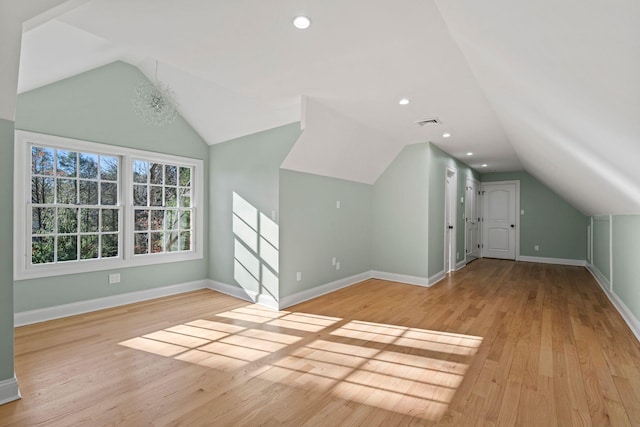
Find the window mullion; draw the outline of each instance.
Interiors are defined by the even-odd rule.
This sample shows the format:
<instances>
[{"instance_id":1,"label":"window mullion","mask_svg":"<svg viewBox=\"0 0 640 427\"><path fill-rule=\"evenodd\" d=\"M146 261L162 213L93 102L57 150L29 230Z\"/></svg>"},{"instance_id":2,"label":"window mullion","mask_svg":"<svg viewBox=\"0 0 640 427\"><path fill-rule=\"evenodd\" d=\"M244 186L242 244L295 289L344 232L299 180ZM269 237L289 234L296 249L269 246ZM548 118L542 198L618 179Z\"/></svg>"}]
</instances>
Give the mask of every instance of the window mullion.
<instances>
[{"instance_id":1,"label":"window mullion","mask_svg":"<svg viewBox=\"0 0 640 427\"><path fill-rule=\"evenodd\" d=\"M75 235L76 237L76 260L79 260L78 261L82 259L81 248L81 240L82 240L80 236L81 226L81 209L78 205L78 207L76 211L76 222L77 226ZM79 192L78 194L78 203L79 201ZM79 190L79 186L78 184L78 188Z\"/></svg>"},{"instance_id":2,"label":"window mullion","mask_svg":"<svg viewBox=\"0 0 640 427\"><path fill-rule=\"evenodd\" d=\"M121 208L121 221L122 227L120 231L121 235L121 252L124 260L129 260L133 258L134 235L133 234L133 182L132 159L131 155L123 155L121 158L120 180L121 186L119 190L119 200Z\"/></svg>"}]
</instances>

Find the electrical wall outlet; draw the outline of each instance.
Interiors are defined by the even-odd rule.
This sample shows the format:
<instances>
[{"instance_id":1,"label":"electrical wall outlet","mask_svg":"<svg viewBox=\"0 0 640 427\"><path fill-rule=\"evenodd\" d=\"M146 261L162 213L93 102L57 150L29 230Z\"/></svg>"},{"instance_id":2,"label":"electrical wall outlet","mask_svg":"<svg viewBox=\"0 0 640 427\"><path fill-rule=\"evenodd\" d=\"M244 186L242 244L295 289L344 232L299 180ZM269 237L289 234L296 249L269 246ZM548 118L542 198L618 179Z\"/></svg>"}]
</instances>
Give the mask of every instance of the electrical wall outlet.
<instances>
[{"instance_id":1,"label":"electrical wall outlet","mask_svg":"<svg viewBox=\"0 0 640 427\"><path fill-rule=\"evenodd\" d=\"M535 245L534 248L535 251L539 251L539 245Z\"/></svg>"},{"instance_id":2,"label":"electrical wall outlet","mask_svg":"<svg viewBox=\"0 0 640 427\"><path fill-rule=\"evenodd\" d=\"M109 274L108 278L109 284L115 284L120 283L121 279L120 273L116 273L112 274Z\"/></svg>"},{"instance_id":3,"label":"electrical wall outlet","mask_svg":"<svg viewBox=\"0 0 640 427\"><path fill-rule=\"evenodd\" d=\"M301 281L302 280L302 276L301 272L297 272L296 275L296 279L297 281Z\"/></svg>"}]
</instances>

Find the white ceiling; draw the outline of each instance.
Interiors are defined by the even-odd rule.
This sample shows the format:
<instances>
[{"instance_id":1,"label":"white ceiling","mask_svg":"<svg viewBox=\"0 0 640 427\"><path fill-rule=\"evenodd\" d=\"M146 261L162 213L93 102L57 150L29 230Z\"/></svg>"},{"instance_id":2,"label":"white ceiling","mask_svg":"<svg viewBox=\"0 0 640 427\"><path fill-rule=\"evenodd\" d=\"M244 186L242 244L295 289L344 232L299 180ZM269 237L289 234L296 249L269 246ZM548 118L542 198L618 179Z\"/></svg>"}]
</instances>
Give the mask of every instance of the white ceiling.
<instances>
[{"instance_id":1,"label":"white ceiling","mask_svg":"<svg viewBox=\"0 0 640 427\"><path fill-rule=\"evenodd\" d=\"M477 152L471 165L487 163L500 170L521 169L520 164L493 112L451 37L433 1L402 0L391 3L387 0L314 1L282 0L266 2L262 0L223 1L91 0L24 34L19 88L20 92L103 65L118 58L137 66L150 77L154 76L156 58L160 61L158 78L172 86L180 98L180 113L208 143L212 144L299 120L301 95L314 98L339 113L401 144L432 140L454 155L463 155L470 150ZM312 27L305 31L294 29L292 18L304 13L312 18ZM433 128L421 128L414 122L435 115L444 123ZM409 97L412 103L405 107L398 106L398 99ZM446 131L454 136L445 142L441 136Z\"/></svg>"},{"instance_id":2,"label":"white ceiling","mask_svg":"<svg viewBox=\"0 0 640 427\"><path fill-rule=\"evenodd\" d=\"M633 0L594 0L530 1L492 0L489 4L472 0L459 0L455 2L436 0L454 39L466 57L480 86L485 92L524 168L587 214L619 214L640 213L640 176L637 171L640 162L640 2Z\"/></svg>"},{"instance_id":3,"label":"white ceiling","mask_svg":"<svg viewBox=\"0 0 640 427\"><path fill-rule=\"evenodd\" d=\"M335 159L333 176L346 177L349 167L362 167L350 175L368 177L405 144L430 141L474 167L487 162L490 170L506 171L526 169L586 213L640 213L640 179L632 173L640 156L640 24L640 2L629 0L549 0L525 1L429 0L249 0L223 1L181 0L75 0L26 29L18 86L21 92L120 59L138 66L147 76L153 77L156 59L160 61L159 79L170 84L180 98L180 112L209 145L301 119L301 96L306 96L339 116L352 121L362 132L350 136L354 149L342 149L346 156L365 158L373 167ZM18 24L61 0L32 0L28 2L0 1L0 36L12 36L1 43L15 49ZM303 152L322 154L321 146L311 148L309 140L322 145L322 137L310 138L296 154L293 169L307 169L313 160ZM300 13L312 17L312 26L304 32L292 27L292 18ZM366 140L373 131L392 148L374 149ZM421 128L414 121L436 116L443 121L440 126ZM0 104L1 117L11 118L13 97ZM0 68L0 93L11 93L11 82L5 83L6 70ZM413 102L403 108L396 102L406 96ZM337 136L329 144L347 144ZM453 135L442 139L444 131Z\"/></svg>"}]
</instances>

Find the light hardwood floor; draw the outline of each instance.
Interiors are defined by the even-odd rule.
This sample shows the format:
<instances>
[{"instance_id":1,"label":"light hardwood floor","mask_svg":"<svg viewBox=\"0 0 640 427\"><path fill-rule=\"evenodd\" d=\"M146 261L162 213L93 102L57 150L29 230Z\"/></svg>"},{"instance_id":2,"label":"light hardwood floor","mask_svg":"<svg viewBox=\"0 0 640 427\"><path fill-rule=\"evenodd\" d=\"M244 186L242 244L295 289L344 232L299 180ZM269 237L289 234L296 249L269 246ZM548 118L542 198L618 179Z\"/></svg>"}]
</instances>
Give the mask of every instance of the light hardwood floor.
<instances>
[{"instance_id":1,"label":"light hardwood floor","mask_svg":"<svg viewBox=\"0 0 640 427\"><path fill-rule=\"evenodd\" d=\"M24 399L0 407L0 425L23 426L183 425L187 426L286 425L337 426L341 425L568 426L640 426L640 344L584 268L481 259L429 289L373 279L277 313L212 291L204 290L19 328L16 332L16 371Z\"/></svg>"}]
</instances>

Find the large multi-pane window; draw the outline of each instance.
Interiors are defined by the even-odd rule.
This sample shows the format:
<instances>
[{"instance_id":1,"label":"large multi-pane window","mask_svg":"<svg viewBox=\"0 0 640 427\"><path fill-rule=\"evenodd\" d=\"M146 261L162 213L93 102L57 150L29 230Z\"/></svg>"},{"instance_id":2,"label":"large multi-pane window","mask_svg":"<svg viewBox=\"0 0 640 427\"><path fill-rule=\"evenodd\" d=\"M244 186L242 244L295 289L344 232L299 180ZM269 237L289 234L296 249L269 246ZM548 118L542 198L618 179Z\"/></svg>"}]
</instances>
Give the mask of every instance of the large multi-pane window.
<instances>
[{"instance_id":1,"label":"large multi-pane window","mask_svg":"<svg viewBox=\"0 0 640 427\"><path fill-rule=\"evenodd\" d=\"M15 163L16 171L24 171L24 180L16 179L14 200L16 224L14 239L16 253L25 255L15 257L15 275L18 279L202 258L202 241L197 232L203 224L202 214L196 210L202 195L202 161L192 159L20 131L16 131Z\"/></svg>"},{"instance_id":2,"label":"large multi-pane window","mask_svg":"<svg viewBox=\"0 0 640 427\"><path fill-rule=\"evenodd\" d=\"M192 220L191 187L192 167L173 164L167 164L138 159L134 159L132 164L133 180L134 234L134 254L138 255L185 251L191 251Z\"/></svg>"},{"instance_id":3,"label":"large multi-pane window","mask_svg":"<svg viewBox=\"0 0 640 427\"><path fill-rule=\"evenodd\" d=\"M119 157L89 152L81 152L34 145L31 149L31 237L31 264L56 263L83 260L118 257L121 238L120 225L121 207L119 203L119 179L120 161Z\"/></svg>"}]
</instances>

